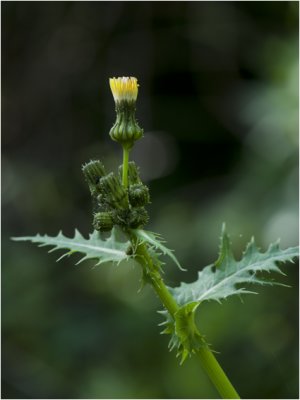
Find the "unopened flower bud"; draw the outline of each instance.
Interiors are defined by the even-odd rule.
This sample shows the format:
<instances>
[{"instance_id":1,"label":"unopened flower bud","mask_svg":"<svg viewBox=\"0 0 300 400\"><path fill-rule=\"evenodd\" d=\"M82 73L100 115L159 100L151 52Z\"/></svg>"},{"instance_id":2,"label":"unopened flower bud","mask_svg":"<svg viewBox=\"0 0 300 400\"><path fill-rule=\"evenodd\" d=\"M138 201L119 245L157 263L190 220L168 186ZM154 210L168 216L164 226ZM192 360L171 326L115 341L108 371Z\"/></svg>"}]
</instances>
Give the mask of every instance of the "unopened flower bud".
<instances>
[{"instance_id":1,"label":"unopened flower bud","mask_svg":"<svg viewBox=\"0 0 300 400\"><path fill-rule=\"evenodd\" d=\"M117 177L111 171L111 173L100 179L100 189L106 200L112 207L117 208L128 208L128 197L127 192Z\"/></svg>"},{"instance_id":2,"label":"unopened flower bud","mask_svg":"<svg viewBox=\"0 0 300 400\"><path fill-rule=\"evenodd\" d=\"M93 195L99 192L98 185L100 181L101 177L105 176L105 170L103 164L98 160L91 160L91 161L87 163L82 166L82 170L85 178L87 182L92 195Z\"/></svg>"},{"instance_id":3,"label":"unopened flower bud","mask_svg":"<svg viewBox=\"0 0 300 400\"><path fill-rule=\"evenodd\" d=\"M149 191L148 187L142 184L134 184L136 185L131 185L129 188L129 201L132 207L137 207L137 206L141 207L149 203L150 202L150 198Z\"/></svg>"},{"instance_id":4,"label":"unopened flower bud","mask_svg":"<svg viewBox=\"0 0 300 400\"><path fill-rule=\"evenodd\" d=\"M113 227L113 213L111 212L99 212L94 215L93 227L94 225L95 230L102 231L110 231Z\"/></svg>"},{"instance_id":5,"label":"unopened flower bud","mask_svg":"<svg viewBox=\"0 0 300 400\"><path fill-rule=\"evenodd\" d=\"M147 212L144 207L140 207L138 208L133 208L131 211L129 224L130 228L136 229L137 228L143 227L148 223L149 219L148 213Z\"/></svg>"}]
</instances>

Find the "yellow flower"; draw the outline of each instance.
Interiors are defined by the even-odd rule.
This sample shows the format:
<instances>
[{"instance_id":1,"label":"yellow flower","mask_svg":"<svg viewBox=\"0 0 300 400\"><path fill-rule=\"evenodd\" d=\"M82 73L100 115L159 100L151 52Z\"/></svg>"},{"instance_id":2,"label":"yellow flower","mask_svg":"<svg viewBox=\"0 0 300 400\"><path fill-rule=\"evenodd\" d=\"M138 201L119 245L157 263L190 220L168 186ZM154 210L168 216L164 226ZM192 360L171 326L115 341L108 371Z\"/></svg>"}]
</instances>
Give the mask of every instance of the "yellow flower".
<instances>
[{"instance_id":1,"label":"yellow flower","mask_svg":"<svg viewBox=\"0 0 300 400\"><path fill-rule=\"evenodd\" d=\"M109 80L110 86L115 102L120 102L124 100L126 101L135 102L137 98L138 92L138 86L137 79L134 77L121 77L117 78L110 78Z\"/></svg>"},{"instance_id":2,"label":"yellow flower","mask_svg":"<svg viewBox=\"0 0 300 400\"><path fill-rule=\"evenodd\" d=\"M115 102L116 120L109 133L111 138L121 144L124 149L130 150L136 141L143 136L143 131L138 124L135 117L135 105L138 93L138 85L136 77L119 77L117 78L110 78L109 81L111 89Z\"/></svg>"}]
</instances>

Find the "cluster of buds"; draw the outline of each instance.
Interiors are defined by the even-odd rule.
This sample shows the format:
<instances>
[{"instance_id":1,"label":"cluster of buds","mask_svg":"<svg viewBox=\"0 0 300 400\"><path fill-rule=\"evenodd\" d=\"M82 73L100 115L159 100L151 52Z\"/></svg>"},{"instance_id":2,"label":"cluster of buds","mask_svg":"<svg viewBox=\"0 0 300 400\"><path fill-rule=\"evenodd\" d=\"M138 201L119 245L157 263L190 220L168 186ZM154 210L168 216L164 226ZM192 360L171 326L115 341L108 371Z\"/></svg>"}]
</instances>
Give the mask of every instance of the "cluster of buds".
<instances>
[{"instance_id":1,"label":"cluster of buds","mask_svg":"<svg viewBox=\"0 0 300 400\"><path fill-rule=\"evenodd\" d=\"M144 207L150 202L149 189L141 181L138 169L134 162L128 162L128 154L135 142L143 136L143 131L139 126L135 118L135 107L138 91L137 79L133 77L110 78L110 85L115 102L117 118L115 123L110 131L111 138L122 145L124 152L124 156L123 165L119 167L118 175L112 173L107 174L103 165L100 161L91 161L82 167L83 173L90 189L94 205L94 214L93 225L96 230L101 231L109 231L116 225L121 227L125 230L131 228L142 228L148 221L148 214Z\"/></svg>"},{"instance_id":2,"label":"cluster of buds","mask_svg":"<svg viewBox=\"0 0 300 400\"><path fill-rule=\"evenodd\" d=\"M95 205L93 225L96 230L101 231L110 231L115 224L125 229L132 228L139 228L144 226L148 221L148 214L144 206L150 202L150 199L148 187L141 182L138 169L134 162L130 162L128 166L128 188L123 187L121 179L122 175L122 166L119 167L119 174L115 175L113 172L106 174L103 166L100 161L91 161L83 166L82 170L89 187Z\"/></svg>"}]
</instances>

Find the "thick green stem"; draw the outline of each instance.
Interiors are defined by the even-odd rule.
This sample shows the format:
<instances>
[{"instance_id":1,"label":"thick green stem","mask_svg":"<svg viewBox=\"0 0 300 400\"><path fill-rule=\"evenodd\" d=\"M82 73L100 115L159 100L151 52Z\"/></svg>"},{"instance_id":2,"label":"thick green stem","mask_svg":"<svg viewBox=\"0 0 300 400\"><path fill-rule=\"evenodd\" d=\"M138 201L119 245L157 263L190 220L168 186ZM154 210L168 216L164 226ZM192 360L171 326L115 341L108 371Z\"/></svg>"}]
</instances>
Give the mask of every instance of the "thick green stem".
<instances>
[{"instance_id":1,"label":"thick green stem","mask_svg":"<svg viewBox=\"0 0 300 400\"><path fill-rule=\"evenodd\" d=\"M150 282L165 307L173 317L176 312L177 312L179 308L175 300L165 285L158 270L154 268L154 266L145 244L138 245L137 253L140 257L141 264L143 268L146 275L149 275L148 267L150 267L151 274L149 277Z\"/></svg>"},{"instance_id":2,"label":"thick green stem","mask_svg":"<svg viewBox=\"0 0 300 400\"><path fill-rule=\"evenodd\" d=\"M128 186L128 170L129 152L130 151L127 146L123 146L123 166L122 183L125 188L129 187Z\"/></svg>"},{"instance_id":3,"label":"thick green stem","mask_svg":"<svg viewBox=\"0 0 300 400\"><path fill-rule=\"evenodd\" d=\"M238 399L240 398L238 394L218 362L213 354L208 347L201 347L196 353L199 358L201 362L202 367L205 371L209 377L211 381L223 399Z\"/></svg>"},{"instance_id":4,"label":"thick green stem","mask_svg":"<svg viewBox=\"0 0 300 400\"><path fill-rule=\"evenodd\" d=\"M152 286L165 307L174 319L175 313L179 310L179 306L165 285L159 271L155 266L145 244L139 244L137 247L136 253L145 274L149 277L149 281ZM202 367L205 371L213 384L223 399L239 399L240 397L234 388L223 370L208 346L202 346L196 353L200 360ZM135 237L131 237L134 246L137 242Z\"/></svg>"}]
</instances>

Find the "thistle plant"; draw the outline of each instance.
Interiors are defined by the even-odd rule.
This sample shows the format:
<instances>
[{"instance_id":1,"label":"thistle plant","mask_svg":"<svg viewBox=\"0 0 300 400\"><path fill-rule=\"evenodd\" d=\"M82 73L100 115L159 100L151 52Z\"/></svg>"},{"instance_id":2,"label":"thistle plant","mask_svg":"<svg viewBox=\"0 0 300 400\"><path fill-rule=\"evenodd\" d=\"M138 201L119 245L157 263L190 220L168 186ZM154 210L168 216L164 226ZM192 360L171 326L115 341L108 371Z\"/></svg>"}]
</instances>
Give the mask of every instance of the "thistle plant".
<instances>
[{"instance_id":1,"label":"thistle plant","mask_svg":"<svg viewBox=\"0 0 300 400\"><path fill-rule=\"evenodd\" d=\"M83 257L77 263L90 259L96 259L96 265L110 262L117 263L135 261L141 268L143 285L151 285L161 302L163 308L160 312L163 318L163 333L170 336L169 349L175 350L181 364L190 356L196 357L222 398L239 398L239 395L215 357L213 349L196 325L195 314L203 302L213 300L220 302L230 296L255 293L251 288L252 284L261 285L285 285L274 280L273 273L283 274L277 264L295 260L298 255L298 248L280 249L278 242L271 244L266 252L260 252L252 237L239 262L234 258L229 237L223 224L219 253L216 261L200 270L197 280L191 283L182 283L176 287L170 287L165 284L162 275L163 268L162 255L167 255L178 268L183 269L175 256L174 252L167 248L164 241L160 235L144 229L148 222L149 218L146 208L150 201L149 189L141 180L138 166L133 161L129 161L130 152L136 141L143 137L143 131L136 121L135 112L138 89L137 79L133 77L110 78L110 86L114 98L116 111L116 120L109 133L111 138L123 147L123 163L116 172L108 172L100 160L92 160L82 166L82 171L90 192L93 204L93 231L86 240L76 229L73 239L66 237L61 232L55 237L42 235L12 238L17 241L30 241L40 246L51 246L53 251L64 249L67 250L58 260L76 253L82 253Z\"/></svg>"}]
</instances>

